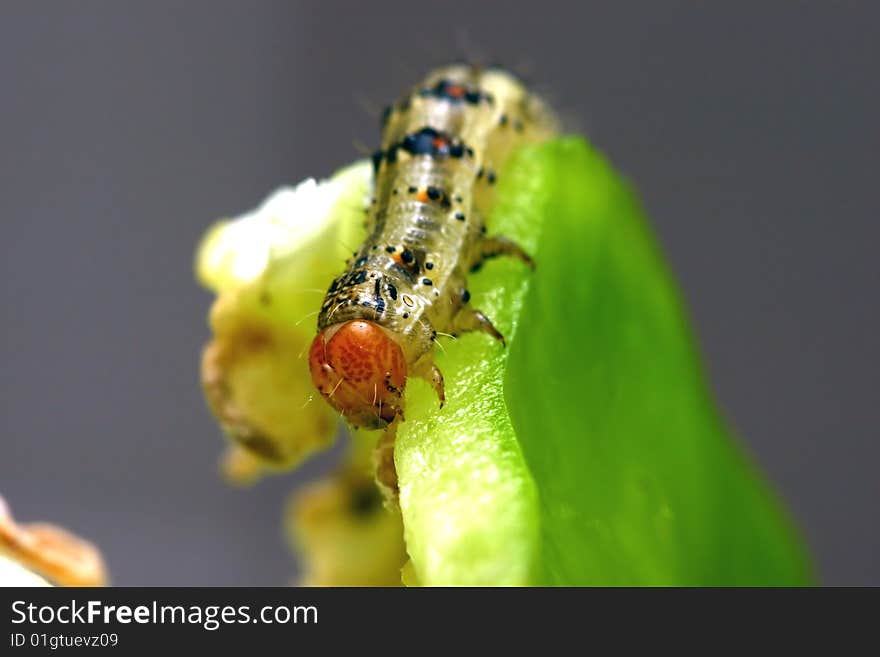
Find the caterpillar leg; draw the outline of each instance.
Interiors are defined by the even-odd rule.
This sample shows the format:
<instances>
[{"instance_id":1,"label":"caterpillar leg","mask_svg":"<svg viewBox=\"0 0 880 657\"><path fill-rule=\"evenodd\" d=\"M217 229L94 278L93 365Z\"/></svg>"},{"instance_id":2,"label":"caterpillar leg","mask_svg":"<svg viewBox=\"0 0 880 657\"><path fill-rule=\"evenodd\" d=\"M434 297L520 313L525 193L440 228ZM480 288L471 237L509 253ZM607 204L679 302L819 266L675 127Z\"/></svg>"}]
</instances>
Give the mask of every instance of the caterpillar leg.
<instances>
[{"instance_id":1,"label":"caterpillar leg","mask_svg":"<svg viewBox=\"0 0 880 657\"><path fill-rule=\"evenodd\" d=\"M497 330L489 319L480 311L466 305L458 311L453 320L454 332L456 334L475 331L485 332L497 340L506 348L506 342L504 336Z\"/></svg>"},{"instance_id":2,"label":"caterpillar leg","mask_svg":"<svg viewBox=\"0 0 880 657\"><path fill-rule=\"evenodd\" d=\"M412 375L424 379L431 385L438 397L441 409L445 402L445 389L443 376L439 369L428 354L418 361L412 370Z\"/></svg>"},{"instance_id":3,"label":"caterpillar leg","mask_svg":"<svg viewBox=\"0 0 880 657\"><path fill-rule=\"evenodd\" d=\"M386 504L390 508L396 506L399 492L396 468L394 461L394 449L398 424L404 419L400 412L387 427L379 440L373 453L373 464L376 481L383 493ZM424 379L428 381L438 396L441 409L445 402L445 392L443 375L429 356L421 358L412 369L411 374Z\"/></svg>"},{"instance_id":4,"label":"caterpillar leg","mask_svg":"<svg viewBox=\"0 0 880 657\"><path fill-rule=\"evenodd\" d=\"M503 236L490 236L484 238L478 243L477 250L471 262L470 271L473 272L478 271L487 260L500 256L512 256L517 258L534 270L535 265L534 261L528 253L514 241Z\"/></svg>"}]
</instances>

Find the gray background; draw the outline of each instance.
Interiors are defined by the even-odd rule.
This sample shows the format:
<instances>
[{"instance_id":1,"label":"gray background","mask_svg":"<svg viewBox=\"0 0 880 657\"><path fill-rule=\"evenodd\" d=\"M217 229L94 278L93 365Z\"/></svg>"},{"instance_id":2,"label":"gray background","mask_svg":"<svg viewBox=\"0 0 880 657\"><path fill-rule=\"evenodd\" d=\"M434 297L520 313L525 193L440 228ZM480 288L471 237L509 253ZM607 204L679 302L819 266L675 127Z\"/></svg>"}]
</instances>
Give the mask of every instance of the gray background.
<instances>
[{"instance_id":1,"label":"gray background","mask_svg":"<svg viewBox=\"0 0 880 657\"><path fill-rule=\"evenodd\" d=\"M445 3L431 7L412 1L348 3L1 3L0 8L0 217L2 221L2 329L0 489L21 519L55 520L99 543L117 584L279 584L296 572L277 525L283 498L296 483L330 465L326 455L300 474L276 478L245 492L228 489L214 473L221 438L202 401L196 374L210 296L195 285L191 271L192 247L213 218L250 209L278 184L327 173L356 157L353 141L377 144L376 122L360 101L380 107L428 70L453 58L476 57L522 67L578 130L584 130L636 184L685 291L720 403L803 526L827 584L880 584L880 529L878 525L877 296L878 12L833 4L729 3L728 7L673 3Z\"/></svg>"}]
</instances>

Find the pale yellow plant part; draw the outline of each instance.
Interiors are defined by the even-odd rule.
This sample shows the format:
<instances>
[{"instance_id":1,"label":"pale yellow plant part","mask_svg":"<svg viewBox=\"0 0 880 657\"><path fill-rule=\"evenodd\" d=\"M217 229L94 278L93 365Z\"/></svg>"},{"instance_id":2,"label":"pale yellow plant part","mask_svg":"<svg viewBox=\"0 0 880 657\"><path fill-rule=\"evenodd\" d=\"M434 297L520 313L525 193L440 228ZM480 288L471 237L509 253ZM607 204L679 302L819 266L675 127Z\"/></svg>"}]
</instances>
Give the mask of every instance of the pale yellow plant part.
<instances>
[{"instance_id":1,"label":"pale yellow plant part","mask_svg":"<svg viewBox=\"0 0 880 657\"><path fill-rule=\"evenodd\" d=\"M234 451L226 456L222 467L227 478L243 484L256 478L261 468L290 468L332 441L338 429L337 413L315 397L304 356L315 333L315 316L327 287L348 255L363 237L363 210L370 183L370 164L363 162L347 167L325 182L308 180L293 188L282 188L271 195L257 210L238 218L219 222L207 232L196 254L196 270L199 281L218 295L208 318L214 336L204 349L201 370L202 386L209 406L228 436L257 460L256 464Z\"/></svg>"},{"instance_id":2,"label":"pale yellow plant part","mask_svg":"<svg viewBox=\"0 0 880 657\"><path fill-rule=\"evenodd\" d=\"M374 479L371 454L375 441L375 434L356 433L353 438L344 465L336 472L295 492L288 503L285 520L285 528L289 541L300 557L303 573L299 584L307 586L401 586L401 570L407 558L403 537L403 527L400 512L396 506L386 507Z\"/></svg>"},{"instance_id":3,"label":"pale yellow plant part","mask_svg":"<svg viewBox=\"0 0 880 657\"><path fill-rule=\"evenodd\" d=\"M4 501L0 497L0 585L17 586L48 586L47 580L63 586L102 586L107 584L106 568L100 553L92 544L52 524L44 523L17 524Z\"/></svg>"},{"instance_id":4,"label":"pale yellow plant part","mask_svg":"<svg viewBox=\"0 0 880 657\"><path fill-rule=\"evenodd\" d=\"M208 404L232 441L221 459L220 469L227 481L240 486L255 482L267 469L292 468L314 451L327 445L337 433L338 415L315 394L304 356L315 334L316 315L328 285L364 237L364 212L371 182L370 163L356 163L321 184L311 180L273 193L255 212L218 224L208 231L197 253L196 270L201 283L218 294L208 319L214 335L203 353L202 382ZM335 473L294 493L287 507L284 525L290 542L301 558L304 577L297 583L316 586L388 586L401 584L401 569L407 558L399 509L386 509L374 480L372 454L377 435L355 434L343 464Z\"/></svg>"},{"instance_id":5,"label":"pale yellow plant part","mask_svg":"<svg viewBox=\"0 0 880 657\"><path fill-rule=\"evenodd\" d=\"M245 448L239 443L230 442L226 447L220 457L219 470L225 481L232 486L241 487L247 487L259 481L266 470L263 460L253 452Z\"/></svg>"}]
</instances>

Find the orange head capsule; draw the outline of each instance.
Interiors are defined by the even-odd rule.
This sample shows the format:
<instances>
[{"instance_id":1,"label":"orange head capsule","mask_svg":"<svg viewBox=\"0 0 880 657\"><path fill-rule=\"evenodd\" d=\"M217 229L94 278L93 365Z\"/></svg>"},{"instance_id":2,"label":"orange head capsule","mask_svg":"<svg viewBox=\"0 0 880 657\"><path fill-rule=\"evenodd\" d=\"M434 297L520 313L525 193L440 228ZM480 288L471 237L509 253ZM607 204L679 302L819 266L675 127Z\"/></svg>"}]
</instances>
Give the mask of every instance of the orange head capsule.
<instances>
[{"instance_id":1,"label":"orange head capsule","mask_svg":"<svg viewBox=\"0 0 880 657\"><path fill-rule=\"evenodd\" d=\"M406 361L399 345L376 323L364 320L353 320L325 327L315 338L310 349L309 362L313 382L324 398L353 425L370 429L384 428L398 415L402 415L402 396L407 376Z\"/></svg>"}]
</instances>

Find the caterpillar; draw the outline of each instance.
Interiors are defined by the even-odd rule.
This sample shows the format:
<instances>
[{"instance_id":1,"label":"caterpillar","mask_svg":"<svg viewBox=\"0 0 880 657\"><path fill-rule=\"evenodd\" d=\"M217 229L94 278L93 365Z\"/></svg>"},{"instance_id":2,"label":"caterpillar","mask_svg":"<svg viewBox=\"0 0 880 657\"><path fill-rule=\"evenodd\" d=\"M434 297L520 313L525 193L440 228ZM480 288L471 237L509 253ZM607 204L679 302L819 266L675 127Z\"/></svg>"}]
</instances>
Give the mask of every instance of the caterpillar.
<instances>
[{"instance_id":1,"label":"caterpillar","mask_svg":"<svg viewBox=\"0 0 880 657\"><path fill-rule=\"evenodd\" d=\"M499 170L517 146L546 139L556 132L556 118L542 100L529 92L515 76L500 69L454 65L435 70L382 115L382 146L373 156L374 194L367 212L368 237L347 263L347 269L331 283L318 314L317 333L309 352L309 367L316 390L353 426L381 430L404 415L403 395L408 377L424 378L433 386L442 408L445 398L443 376L434 361L434 346L438 333L453 335L482 330L503 344L505 339L484 314L471 306L466 275L477 270L487 259L503 255L516 257L533 267L532 258L511 239L487 233L485 219L492 206Z\"/></svg>"}]
</instances>

